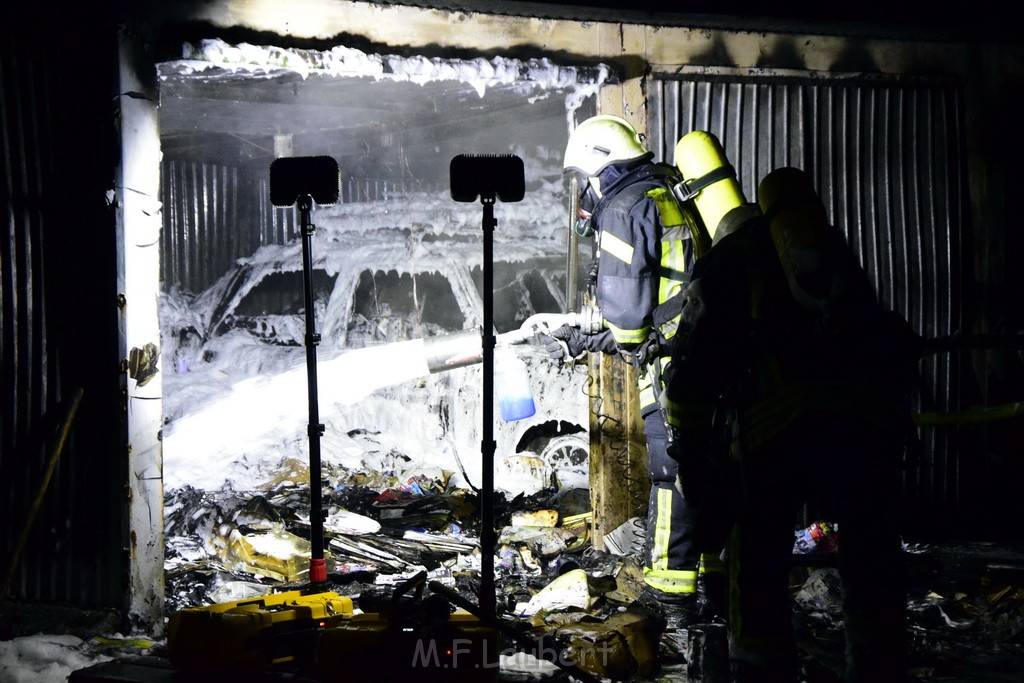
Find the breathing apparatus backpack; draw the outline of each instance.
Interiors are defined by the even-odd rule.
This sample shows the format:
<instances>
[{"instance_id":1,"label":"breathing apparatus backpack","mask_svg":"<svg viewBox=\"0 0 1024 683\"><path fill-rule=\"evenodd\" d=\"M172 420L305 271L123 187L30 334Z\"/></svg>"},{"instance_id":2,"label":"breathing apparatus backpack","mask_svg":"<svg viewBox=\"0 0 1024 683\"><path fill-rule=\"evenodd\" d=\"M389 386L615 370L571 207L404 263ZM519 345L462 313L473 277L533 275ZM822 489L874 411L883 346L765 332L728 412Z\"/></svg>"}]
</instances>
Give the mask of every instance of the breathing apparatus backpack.
<instances>
[{"instance_id":1,"label":"breathing apparatus backpack","mask_svg":"<svg viewBox=\"0 0 1024 683\"><path fill-rule=\"evenodd\" d=\"M818 332L839 332L877 316L879 307L870 281L839 232L829 224L824 207L806 173L792 166L776 169L765 176L758 188L758 204L749 204L719 141L712 133L697 130L684 135L677 144L675 151L676 164L685 180L674 187L679 202L692 202L707 228L714 244L751 219L758 218L767 229L792 299L804 313L800 317Z\"/></svg>"},{"instance_id":2,"label":"breathing apparatus backpack","mask_svg":"<svg viewBox=\"0 0 1024 683\"><path fill-rule=\"evenodd\" d=\"M822 325L842 324L842 317L867 315L877 304L875 295L868 279L845 242L828 222L825 210L806 173L794 167L783 167L768 173L759 185L758 200L790 292L794 300L804 309L822 313Z\"/></svg>"},{"instance_id":3,"label":"breathing apparatus backpack","mask_svg":"<svg viewBox=\"0 0 1024 683\"><path fill-rule=\"evenodd\" d=\"M721 145L714 135L705 131L695 130L683 136L675 147L676 182L672 186L673 199L681 212L690 217L695 226L694 253L695 260L700 258L723 236L759 213L758 208L747 201L736 177L735 170L729 162ZM655 310L654 326L661 331L664 340L671 341L677 331L685 298L680 295L666 300Z\"/></svg>"},{"instance_id":4,"label":"breathing apparatus backpack","mask_svg":"<svg viewBox=\"0 0 1024 683\"><path fill-rule=\"evenodd\" d=\"M706 131L694 130L680 138L675 147L675 163L684 180L674 187L674 193L680 202L693 202L714 244L724 236L757 213L756 207L748 202L736 176L736 172L717 137Z\"/></svg>"},{"instance_id":5,"label":"breathing apparatus backpack","mask_svg":"<svg viewBox=\"0 0 1024 683\"><path fill-rule=\"evenodd\" d=\"M759 187L759 203L792 298L810 315L819 334L834 337L842 335L860 343L884 344L894 349L894 353L903 356L894 362L917 361L921 339L902 316L883 307L866 272L841 233L828 222L826 211L807 174L798 168L782 167L766 175Z\"/></svg>"},{"instance_id":6,"label":"breathing apparatus backpack","mask_svg":"<svg viewBox=\"0 0 1024 683\"><path fill-rule=\"evenodd\" d=\"M909 399L920 351L920 338L901 315L882 306L867 274L841 233L828 222L826 211L806 172L787 166L767 174L758 187L758 201L785 283L777 286L791 297L788 314L776 316L763 339L762 361L772 363L761 371L761 394L766 400L747 417L751 441L762 441L783 427L782 412L850 410L884 428L904 429L909 423Z\"/></svg>"}]
</instances>

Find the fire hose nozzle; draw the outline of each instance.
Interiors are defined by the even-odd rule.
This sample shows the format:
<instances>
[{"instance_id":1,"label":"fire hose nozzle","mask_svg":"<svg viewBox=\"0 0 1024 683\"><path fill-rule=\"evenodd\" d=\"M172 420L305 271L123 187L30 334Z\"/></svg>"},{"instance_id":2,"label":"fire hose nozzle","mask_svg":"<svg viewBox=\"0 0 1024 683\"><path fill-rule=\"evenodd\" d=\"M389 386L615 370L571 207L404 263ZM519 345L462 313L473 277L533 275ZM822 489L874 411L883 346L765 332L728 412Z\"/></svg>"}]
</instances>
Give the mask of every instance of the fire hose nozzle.
<instances>
[{"instance_id":1,"label":"fire hose nozzle","mask_svg":"<svg viewBox=\"0 0 1024 683\"><path fill-rule=\"evenodd\" d=\"M436 373L483 362L483 341L480 329L471 329L447 335L432 337L422 340L424 359L429 373ZM536 334L548 334L555 329L566 324L578 328L585 334L592 334L600 331L603 326L603 318L596 306L584 305L580 311L565 314L545 313L534 314L525 320L519 329L497 335L495 339L495 345L523 344Z\"/></svg>"},{"instance_id":2,"label":"fire hose nozzle","mask_svg":"<svg viewBox=\"0 0 1024 683\"><path fill-rule=\"evenodd\" d=\"M603 317L600 311L596 306L588 305L584 305L579 312L569 314L570 318L575 318L571 320L567 323L578 328L585 334L594 334L601 331L603 327Z\"/></svg>"},{"instance_id":3,"label":"fire hose nozzle","mask_svg":"<svg viewBox=\"0 0 1024 683\"><path fill-rule=\"evenodd\" d=\"M567 325L578 328L585 334L591 334L601 331L603 324L603 319L598 308L593 306L585 305L580 311L563 314L547 313L534 314L525 320L518 331L508 333L499 336L499 342L503 341L507 343L522 343L536 334L549 334L553 330L563 325Z\"/></svg>"}]
</instances>

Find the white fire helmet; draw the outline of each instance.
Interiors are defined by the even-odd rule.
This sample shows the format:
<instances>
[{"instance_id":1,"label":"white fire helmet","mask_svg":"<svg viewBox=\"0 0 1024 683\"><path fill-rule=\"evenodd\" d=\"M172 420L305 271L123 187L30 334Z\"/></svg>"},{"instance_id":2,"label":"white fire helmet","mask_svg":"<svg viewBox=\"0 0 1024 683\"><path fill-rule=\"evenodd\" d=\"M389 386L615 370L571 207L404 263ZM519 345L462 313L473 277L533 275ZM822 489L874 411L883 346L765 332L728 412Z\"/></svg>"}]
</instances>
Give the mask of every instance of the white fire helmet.
<instances>
[{"instance_id":1,"label":"white fire helmet","mask_svg":"<svg viewBox=\"0 0 1024 683\"><path fill-rule=\"evenodd\" d=\"M598 115L582 121L570 135L567 145L562 170L576 172L585 177L597 176L607 165L634 160L649 154L643 143L643 137L624 119L611 115Z\"/></svg>"}]
</instances>

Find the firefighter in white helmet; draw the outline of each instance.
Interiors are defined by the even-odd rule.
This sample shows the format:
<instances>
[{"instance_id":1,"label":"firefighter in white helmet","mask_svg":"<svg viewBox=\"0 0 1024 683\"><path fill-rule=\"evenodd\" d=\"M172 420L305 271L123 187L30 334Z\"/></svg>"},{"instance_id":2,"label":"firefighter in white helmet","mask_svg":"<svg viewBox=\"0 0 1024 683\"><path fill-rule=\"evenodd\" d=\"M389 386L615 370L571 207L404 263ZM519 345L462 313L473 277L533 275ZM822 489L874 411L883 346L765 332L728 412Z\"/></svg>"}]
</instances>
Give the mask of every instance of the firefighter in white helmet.
<instances>
[{"instance_id":1,"label":"firefighter in white helmet","mask_svg":"<svg viewBox=\"0 0 1024 683\"><path fill-rule=\"evenodd\" d=\"M735 517L727 552L730 580L728 621L731 680L797 682L799 670L788 589L796 520L809 496L839 525L839 570L842 578L847 681L905 681L905 584L895 502L905 430L911 425L908 396L918 339L903 319L880 308L868 278L837 229L827 224L825 211L806 173L789 167L768 174L758 188L762 215L733 208L723 213L709 192L715 183L696 190L695 204L705 216L716 221L714 246L695 264L686 292L665 394L678 437L669 453L678 460L683 493L699 498L705 489L690 490L712 479L725 479ZM689 171L695 180L713 171L706 166ZM728 416L726 429L717 429L722 415ZM687 163L688 155L677 153L677 162Z\"/></svg>"},{"instance_id":2,"label":"firefighter in white helmet","mask_svg":"<svg viewBox=\"0 0 1024 683\"><path fill-rule=\"evenodd\" d=\"M638 369L639 395L649 456L650 489L644 557L645 601L665 615L668 629L684 628L698 619L698 576L703 546L697 520L676 485L677 463L666 454L670 436L660 402L667 342L674 332L677 316L666 314L687 280L691 263L711 241L690 210L677 201L671 189L681 180L672 165L654 162L639 133L626 121L618 116L598 115L581 122L569 138L564 159L564 172L575 177L579 193L580 221L576 228L583 236L594 230L598 250L594 285L597 304L604 319L604 330L590 336L568 325L552 332L572 358L590 351L619 355Z\"/></svg>"}]
</instances>

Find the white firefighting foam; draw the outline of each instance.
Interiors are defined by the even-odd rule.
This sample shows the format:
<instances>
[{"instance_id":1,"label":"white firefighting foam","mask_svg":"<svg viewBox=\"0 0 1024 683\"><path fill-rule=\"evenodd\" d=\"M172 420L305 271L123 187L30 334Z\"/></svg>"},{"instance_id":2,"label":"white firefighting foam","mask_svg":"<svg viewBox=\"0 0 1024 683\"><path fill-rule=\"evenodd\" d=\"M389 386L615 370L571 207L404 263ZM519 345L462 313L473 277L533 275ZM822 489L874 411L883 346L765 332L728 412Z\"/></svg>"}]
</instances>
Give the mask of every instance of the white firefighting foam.
<instances>
[{"instance_id":1,"label":"white firefighting foam","mask_svg":"<svg viewBox=\"0 0 1024 683\"><path fill-rule=\"evenodd\" d=\"M305 78L313 75L366 77L378 80L405 81L420 84L435 81L458 81L471 85L482 99L490 86L511 85L527 89L537 97L566 92L567 118L571 117L584 100L595 95L600 87L611 75L608 65L600 64L586 71L575 67L558 65L545 58L524 60L496 56L489 59L479 58L466 60L434 57L369 54L347 46L337 46L325 51L290 49L244 43L232 45L218 39L207 39L194 44L183 44L182 59L163 65L183 73L204 72L212 77L219 73L243 72L256 76L268 76L285 71L297 73Z\"/></svg>"},{"instance_id":2,"label":"white firefighting foam","mask_svg":"<svg viewBox=\"0 0 1024 683\"><path fill-rule=\"evenodd\" d=\"M178 297L172 287L162 303L164 415L164 485L169 490L186 485L212 491L226 486L237 491L259 489L285 460L309 460L307 369L302 347L267 347L238 329L216 337L202 348L208 358L171 355L178 343L171 332L190 326L208 331L215 306L209 297ZM430 376L417 339L363 348L338 348L335 341L345 334L344 322L340 328L318 329L324 336L317 364L319 413L326 430L320 440L323 462L364 471L383 471L391 467L397 453L408 459L408 467L438 467L457 473L462 483L480 483L481 366L469 366ZM522 86L526 97L565 96L568 122L582 102L595 94L610 72L602 65L583 72L544 60L488 59L444 59L368 54L342 45L327 51L294 50L208 40L183 47L182 60L160 64L161 74L201 74L204 79L273 77L286 70L310 76L355 76L408 82L457 81L471 84L482 97L489 86ZM314 207L312 249L317 267L330 274L355 272L383 263L401 276L433 272L448 280L456 291L469 292L474 286L465 268L482 263L482 209L479 203L457 203L444 193L418 193L414 197L394 195L379 201ZM561 173L561 149L549 149L529 141L515 141L509 151L523 159L528 192L522 201L495 207L494 260L528 265L544 258L565 259L567 227ZM555 419L586 426L587 401L578 371L535 356L527 358L536 392L543 395L546 411ZM267 245L238 263L255 268L301 269L301 243ZM524 428L497 424L497 458L515 453ZM351 310L327 310L335 325L347 319ZM509 475L502 483L520 489L528 484ZM474 309L464 326L479 325L481 311ZM351 305L338 296L336 306Z\"/></svg>"},{"instance_id":3,"label":"white firefighting foam","mask_svg":"<svg viewBox=\"0 0 1024 683\"><path fill-rule=\"evenodd\" d=\"M308 460L308 371L303 348L267 346L239 330L215 338L215 358L205 361L174 356L173 330L189 325L208 326L212 302L166 296L161 311L164 334L164 485L169 490L186 485L212 491L227 486L236 491L260 489L286 459ZM363 348L337 349L332 335L325 335L317 363L318 405L325 432L321 439L322 461L351 469L384 471L384 460L404 453L411 467L436 466L458 474L456 482L480 484L481 366L467 366L430 376L420 338ZM386 263L399 273L438 272L463 289L474 287L459 274L465 260L482 261L481 206L455 202L446 197L416 195L413 199L398 196L378 202L325 206L314 210L313 250L319 266L332 273L358 273L371 259ZM535 187L522 202L496 207L495 255L506 262L528 264L565 253L565 230L560 181L540 176L539 167L551 164L534 154L527 156ZM550 417L585 426L588 403L582 388L582 369L563 366L525 348L520 351L529 366L535 393ZM265 246L241 264L273 270L301 268L301 248L293 243ZM514 454L518 436L514 426L497 422L497 459ZM510 472L497 484L514 492L536 486L536 471ZM395 228L414 226L411 237L395 241ZM440 249L427 235L452 241ZM365 432L373 435L372 449L367 447Z\"/></svg>"}]
</instances>

